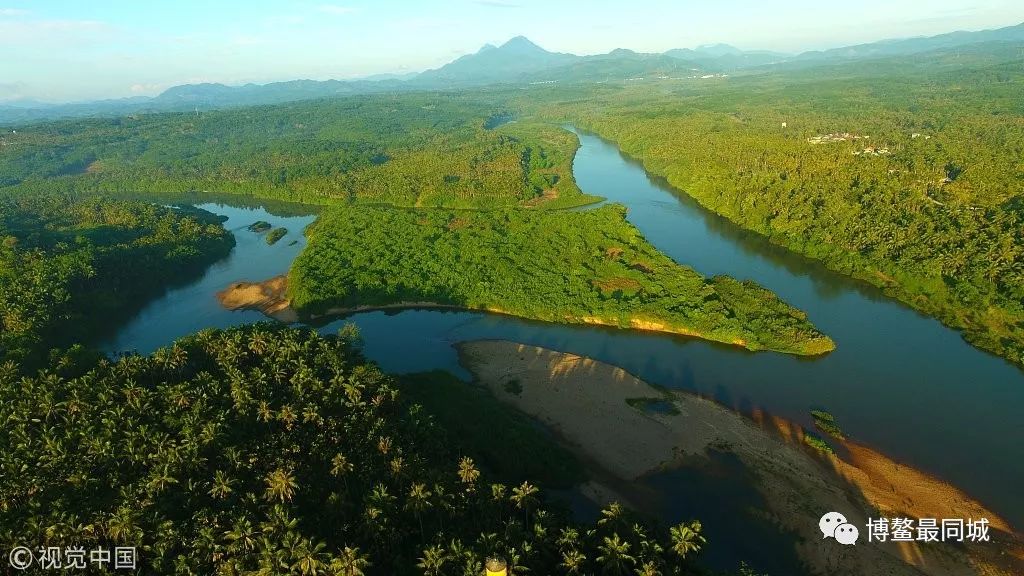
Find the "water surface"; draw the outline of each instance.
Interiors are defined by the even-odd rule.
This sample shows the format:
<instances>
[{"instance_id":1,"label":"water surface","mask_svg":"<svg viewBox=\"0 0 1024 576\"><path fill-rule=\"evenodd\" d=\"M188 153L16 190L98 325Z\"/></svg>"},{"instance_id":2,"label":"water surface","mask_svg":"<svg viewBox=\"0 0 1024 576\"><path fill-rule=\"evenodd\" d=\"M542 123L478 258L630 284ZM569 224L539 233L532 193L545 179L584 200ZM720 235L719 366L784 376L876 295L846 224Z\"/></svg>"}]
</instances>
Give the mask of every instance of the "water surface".
<instances>
[{"instance_id":1,"label":"water surface","mask_svg":"<svg viewBox=\"0 0 1024 576\"><path fill-rule=\"evenodd\" d=\"M596 327L554 325L480 313L415 310L361 313L321 328L331 333L348 321L360 326L367 355L391 372L410 372L441 368L469 377L458 361L452 343L487 338L504 339L585 355L616 365L654 384L699 393L742 411L761 409L812 428L811 409L828 409L851 439L871 446L891 457L950 481L1018 527L1024 526L1024 501L1019 492L1024 480L1024 373L1006 362L969 346L956 332L881 295L876 289L830 272L811 261L778 248L708 212L620 154L615 146L585 133L572 170L581 190L628 206L628 219L661 251L704 274L725 274L758 282L809 314L810 320L836 341L837 349L826 357L811 359L766 352L757 353L689 338ZM238 244L228 259L212 267L197 283L174 290L151 304L105 348L109 350L136 349L144 353L200 328L235 325L264 319L258 312L227 312L218 305L214 294L236 280L262 280L285 272L305 241L300 232L314 217L276 217L262 209L208 204L200 207L229 217L226 226L234 231ZM289 236L273 247L243 228L258 219L289 228Z\"/></svg>"}]
</instances>

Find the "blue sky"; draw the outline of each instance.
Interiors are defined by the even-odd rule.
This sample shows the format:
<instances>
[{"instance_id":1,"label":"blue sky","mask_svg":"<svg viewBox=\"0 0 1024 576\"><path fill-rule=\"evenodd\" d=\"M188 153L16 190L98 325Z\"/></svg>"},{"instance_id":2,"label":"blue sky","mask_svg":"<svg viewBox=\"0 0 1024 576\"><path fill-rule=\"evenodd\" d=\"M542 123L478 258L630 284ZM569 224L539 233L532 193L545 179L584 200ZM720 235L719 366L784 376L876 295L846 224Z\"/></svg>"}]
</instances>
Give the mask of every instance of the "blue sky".
<instances>
[{"instance_id":1,"label":"blue sky","mask_svg":"<svg viewBox=\"0 0 1024 576\"><path fill-rule=\"evenodd\" d=\"M169 86L193 82L255 83L302 78L350 78L379 73L416 71L439 66L488 42L498 44L521 33L549 50L585 54L602 53L618 47L651 52L723 41L745 49L767 49L795 52L898 37L935 34L959 29L976 30L1024 22L1024 3L1020 0L801 0L785 1L753 0L392 0L310 0L0 0L0 100L31 99L66 101L156 94Z\"/></svg>"}]
</instances>

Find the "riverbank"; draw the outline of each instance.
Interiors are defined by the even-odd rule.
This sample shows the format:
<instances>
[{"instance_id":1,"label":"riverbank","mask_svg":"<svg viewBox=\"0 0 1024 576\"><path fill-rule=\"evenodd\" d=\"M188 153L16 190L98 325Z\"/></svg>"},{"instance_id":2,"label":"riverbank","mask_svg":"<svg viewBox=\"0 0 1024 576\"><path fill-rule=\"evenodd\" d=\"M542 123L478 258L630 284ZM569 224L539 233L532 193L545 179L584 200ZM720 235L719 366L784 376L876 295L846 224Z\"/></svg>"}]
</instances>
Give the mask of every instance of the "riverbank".
<instances>
[{"instance_id":1,"label":"riverbank","mask_svg":"<svg viewBox=\"0 0 1024 576\"><path fill-rule=\"evenodd\" d=\"M292 323L300 321L300 314L293 308L288 293L288 276L280 275L261 282L235 282L216 294L222 306L229 310L257 310L272 318L285 323ZM559 320L569 324L585 324L677 335L701 339L741 347L751 351L763 350L763 347L753 346L742 338L724 339L689 329L670 326L663 322L632 317L624 327L621 322L595 316L565 316ZM495 307L476 308L425 301L407 301L388 304L379 304L349 307L331 307L323 313L309 316L312 320L369 311L411 309L440 309L484 312L515 317L524 316ZM828 339L823 345L810 345L803 355L815 355L827 353L834 347Z\"/></svg>"},{"instance_id":2,"label":"riverbank","mask_svg":"<svg viewBox=\"0 0 1024 576\"><path fill-rule=\"evenodd\" d=\"M700 465L713 450L734 454L756 481L756 489L764 495L765 514L782 528L799 534L795 552L817 574L1012 575L1024 570L1024 543L1003 520L954 487L853 442L844 442L848 460L816 452L805 446L802 428L789 422L761 414L750 419L697 395L660 390L616 367L584 357L503 341L486 341L457 344L461 362L491 393L549 426L572 449L621 480L635 483L650 474L667 469ZM817 523L821 513L840 510L854 523L864 527L868 518L888 517L943 518L989 518L994 542L967 545L866 543L866 529L858 546L844 547L822 539ZM644 404L635 398L670 403L673 409L654 412L633 407Z\"/></svg>"}]
</instances>

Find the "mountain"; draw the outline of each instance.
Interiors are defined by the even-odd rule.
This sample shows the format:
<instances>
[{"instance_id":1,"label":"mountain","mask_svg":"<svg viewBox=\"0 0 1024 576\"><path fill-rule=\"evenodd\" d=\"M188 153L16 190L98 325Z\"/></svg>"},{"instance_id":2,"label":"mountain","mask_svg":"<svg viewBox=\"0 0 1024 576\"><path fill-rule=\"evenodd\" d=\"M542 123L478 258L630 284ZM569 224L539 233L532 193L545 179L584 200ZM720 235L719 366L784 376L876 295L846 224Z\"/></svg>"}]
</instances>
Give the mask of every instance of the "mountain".
<instances>
[{"instance_id":1,"label":"mountain","mask_svg":"<svg viewBox=\"0 0 1024 576\"><path fill-rule=\"evenodd\" d=\"M413 84L426 87L446 87L516 82L527 76L568 64L581 58L575 55L549 52L522 36L518 36L497 47L486 45L473 54L463 56L437 69L425 71L412 80Z\"/></svg>"},{"instance_id":2,"label":"mountain","mask_svg":"<svg viewBox=\"0 0 1024 576\"><path fill-rule=\"evenodd\" d=\"M678 77L749 69L779 70L863 61L869 66L871 59L949 50L963 51L1008 50L1024 43L1024 23L1009 27L976 32L961 31L930 37L883 41L822 51L806 52L796 56L767 51L745 51L727 44L702 45L694 49L674 49L661 54L644 54L621 48L602 55L582 56L548 51L520 35L499 46L486 44L475 53L463 56L439 68L412 75L381 75L350 81L330 80L324 81L298 80L257 85L229 86L221 84L200 84L176 86L153 98L131 98L59 105L27 102L0 102L0 123L14 124L65 117L102 116L268 104L352 95L415 90L439 90L497 84L518 84L534 82L584 83L589 82L626 81L637 78Z\"/></svg>"},{"instance_id":3,"label":"mountain","mask_svg":"<svg viewBox=\"0 0 1024 576\"><path fill-rule=\"evenodd\" d=\"M639 53L624 49L617 49L607 54L581 57L568 64L535 73L523 80L535 82L552 82L571 83L628 81L643 78L672 77L682 77L694 75L705 68L695 62L672 57L664 54L653 54Z\"/></svg>"},{"instance_id":4,"label":"mountain","mask_svg":"<svg viewBox=\"0 0 1024 576\"><path fill-rule=\"evenodd\" d=\"M703 45L695 49L673 49L665 52L664 54L671 57L691 61L702 67L710 70L729 71L777 63L791 59L791 55L763 50L745 51L726 44Z\"/></svg>"},{"instance_id":5,"label":"mountain","mask_svg":"<svg viewBox=\"0 0 1024 576\"><path fill-rule=\"evenodd\" d=\"M827 50L806 52L799 55L797 60L854 60L894 56L908 55L936 50L955 48L979 43L994 42L1008 42L1019 43L1024 42L1024 23L997 29L972 32L960 31L929 37L922 37L882 41Z\"/></svg>"},{"instance_id":6,"label":"mountain","mask_svg":"<svg viewBox=\"0 0 1024 576\"><path fill-rule=\"evenodd\" d=\"M401 88L404 83L400 80L356 80L350 81L330 80L324 81L298 80L265 84L248 84L241 86L228 86L221 84L199 84L175 86L165 91L150 102L156 105L167 105L178 108L184 104L202 107L209 107L272 104L303 100L387 91Z\"/></svg>"}]
</instances>

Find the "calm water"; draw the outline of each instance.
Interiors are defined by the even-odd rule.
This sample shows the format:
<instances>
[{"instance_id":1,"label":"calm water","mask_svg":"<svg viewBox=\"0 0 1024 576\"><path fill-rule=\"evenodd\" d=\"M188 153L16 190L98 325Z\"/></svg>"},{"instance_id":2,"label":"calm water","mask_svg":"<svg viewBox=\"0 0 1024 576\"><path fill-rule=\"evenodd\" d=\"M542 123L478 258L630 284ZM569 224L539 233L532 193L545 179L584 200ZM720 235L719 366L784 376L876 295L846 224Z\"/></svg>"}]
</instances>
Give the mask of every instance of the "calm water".
<instances>
[{"instance_id":1,"label":"calm water","mask_svg":"<svg viewBox=\"0 0 1024 576\"><path fill-rule=\"evenodd\" d=\"M169 290L165 295L149 304L110 341L103 343L102 348L109 351L136 351L148 353L176 339L205 328L219 328L267 320L264 315L256 311L243 311L233 312L223 309L215 295L235 281L261 281L287 272L292 261L306 244L303 229L314 220L315 216L287 217L274 216L265 209L238 208L222 204L196 204L199 208L227 217L224 226L234 234L237 244L227 258L211 266L200 279L184 287ZM289 233L272 246L266 243L264 234L257 234L245 228L259 220L267 221L274 226L287 228Z\"/></svg>"},{"instance_id":2,"label":"calm water","mask_svg":"<svg viewBox=\"0 0 1024 576\"><path fill-rule=\"evenodd\" d=\"M649 178L641 167L622 156L614 146L583 133L573 172L581 189L629 207L629 219L663 252L705 274L726 274L759 282L809 314L811 320L837 342L838 350L821 359L804 359L773 353L754 353L692 339L601 328L559 326L484 314L419 310L364 313L324 326L328 333L351 321L361 328L367 355L392 372L405 372L444 368L468 377L459 365L451 343L484 338L506 339L585 355L615 364L652 383L707 395L745 412L757 408L813 427L808 410L819 408L830 410L850 438L872 446L894 458L953 482L1018 527L1024 527L1024 416L1024 374L1004 361L972 348L955 332L880 295L877 291L832 273L803 258L789 254L707 212L661 182ZM283 273L304 244L301 231L314 217L276 217L263 210L204 204L202 208L230 217L226 226L234 230L238 243L231 255L194 284L171 292L151 304L105 348L111 350L136 349L144 353L200 328L229 326L263 319L257 312L228 312L220 309L214 293L237 280L261 280ZM243 228L259 218L289 229L289 236L273 247Z\"/></svg>"}]
</instances>

